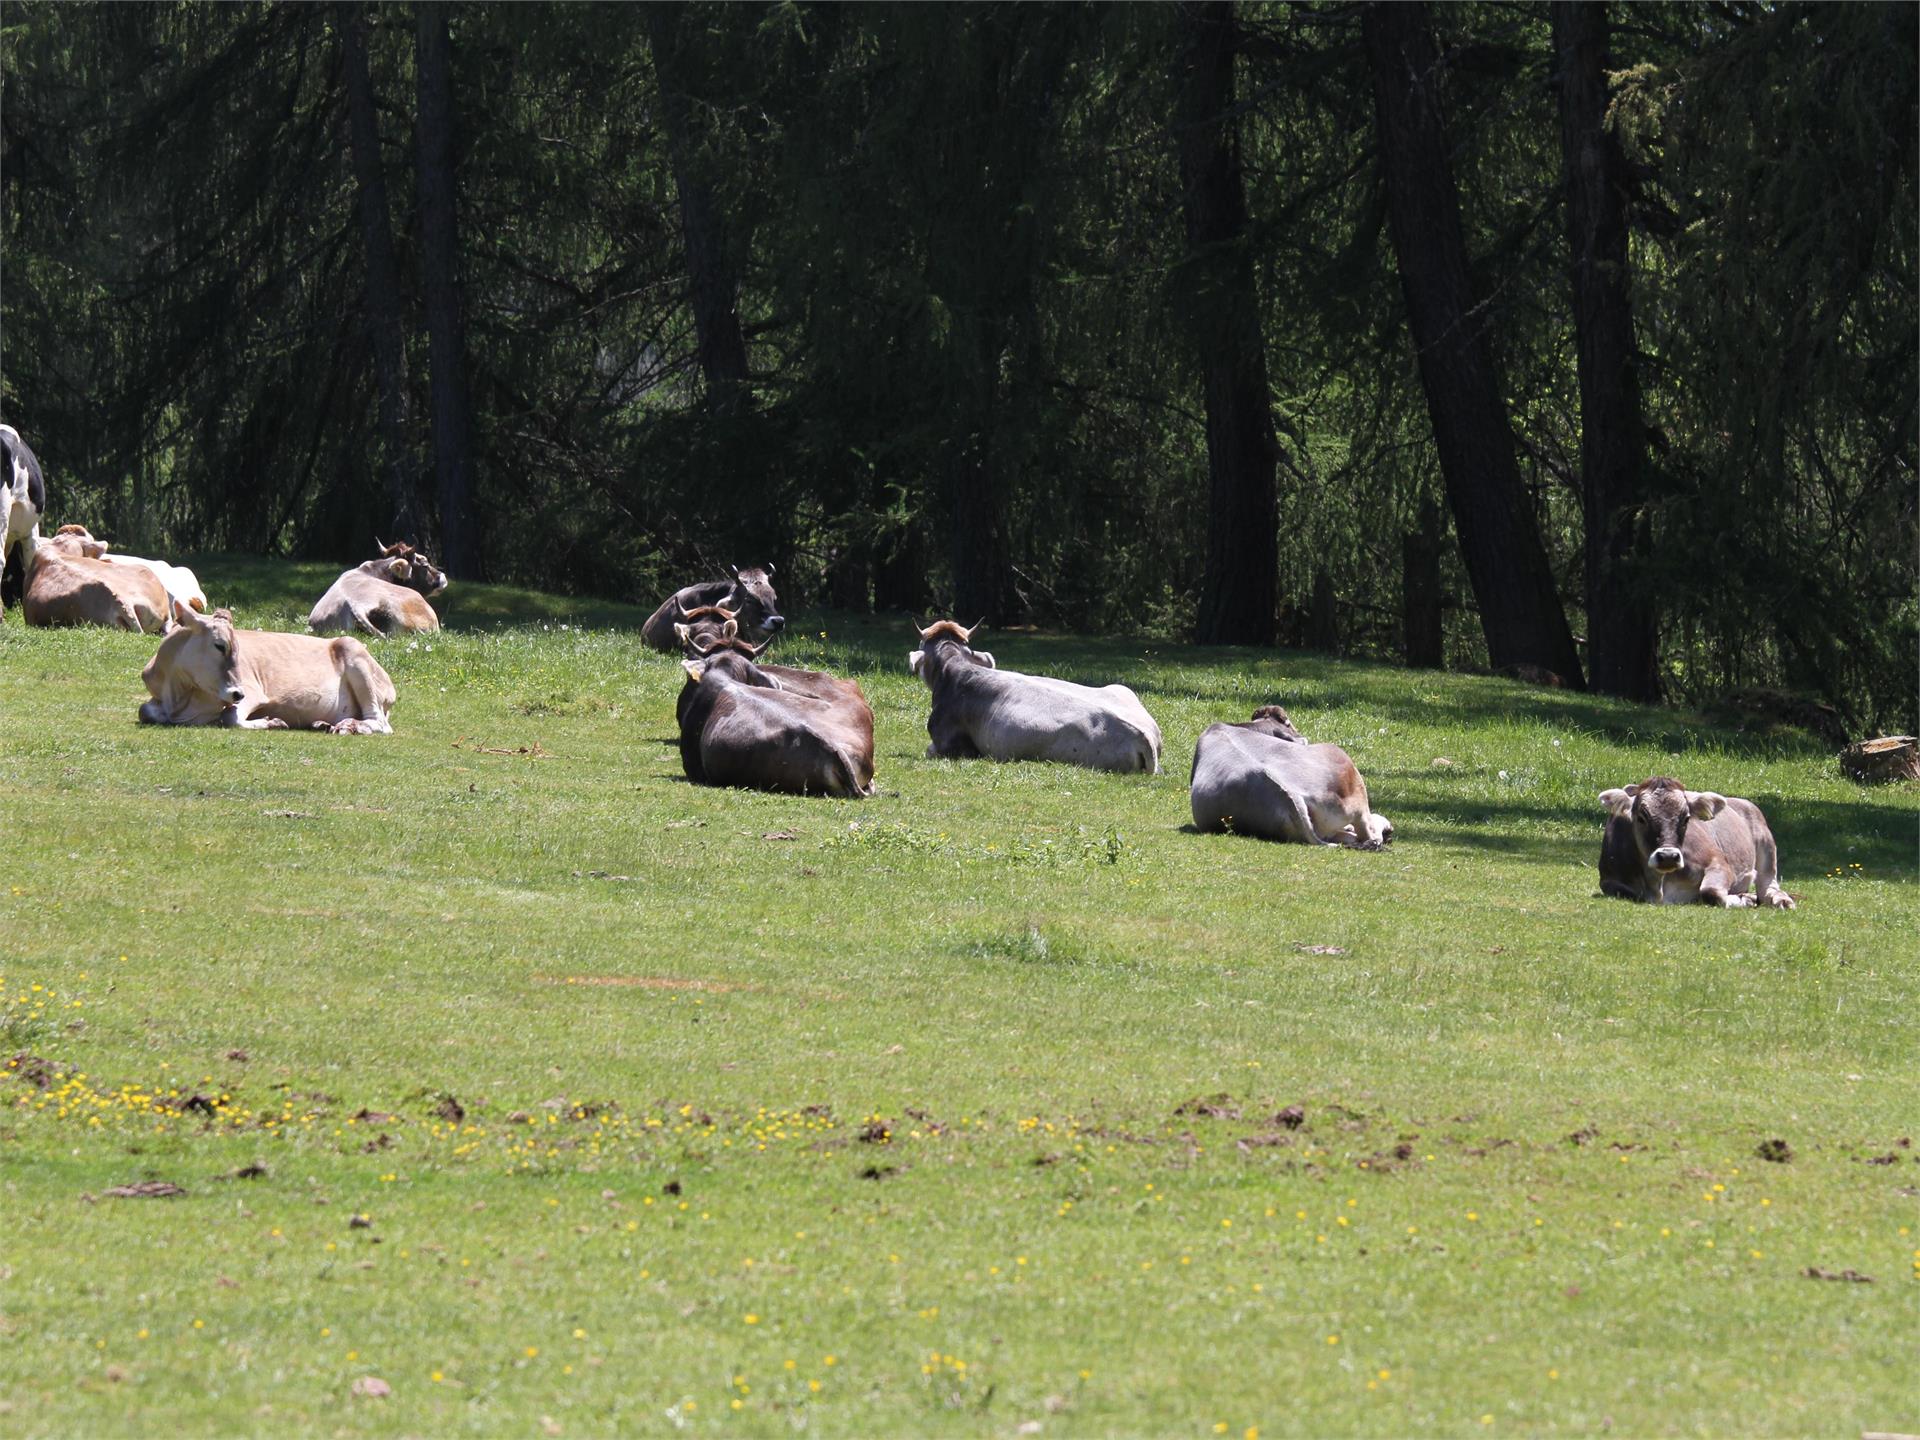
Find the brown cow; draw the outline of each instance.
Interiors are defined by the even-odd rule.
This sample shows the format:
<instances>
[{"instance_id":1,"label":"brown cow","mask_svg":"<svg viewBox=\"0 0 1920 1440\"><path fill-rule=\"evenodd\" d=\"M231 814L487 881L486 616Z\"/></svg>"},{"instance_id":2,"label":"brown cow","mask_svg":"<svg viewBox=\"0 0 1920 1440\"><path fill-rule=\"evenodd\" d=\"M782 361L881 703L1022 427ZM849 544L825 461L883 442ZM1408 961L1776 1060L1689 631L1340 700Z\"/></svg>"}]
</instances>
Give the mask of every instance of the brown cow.
<instances>
[{"instance_id":1,"label":"brown cow","mask_svg":"<svg viewBox=\"0 0 1920 1440\"><path fill-rule=\"evenodd\" d=\"M385 545L376 538L381 555L343 573L317 603L309 615L309 629L318 634L357 633L386 636L401 632L428 632L440 629L440 622L427 598L441 594L448 586L448 579L425 555L406 542Z\"/></svg>"},{"instance_id":2,"label":"brown cow","mask_svg":"<svg viewBox=\"0 0 1920 1440\"><path fill-rule=\"evenodd\" d=\"M212 725L257 729L307 728L358 734L391 734L389 714L397 696L392 680L359 639L343 636L329 639L297 634L237 629L224 608L203 616L182 603L174 605L175 625L141 675L153 698L139 707L139 720L145 724Z\"/></svg>"},{"instance_id":3,"label":"brown cow","mask_svg":"<svg viewBox=\"0 0 1920 1440\"><path fill-rule=\"evenodd\" d=\"M834 680L835 685L849 688L827 698L801 694L730 646L717 644L703 657L682 662L695 687L682 706L680 747L684 770L695 783L763 789L776 792L862 798L874 793L873 714L855 684Z\"/></svg>"},{"instance_id":4,"label":"brown cow","mask_svg":"<svg viewBox=\"0 0 1920 1440\"><path fill-rule=\"evenodd\" d=\"M1602 892L1608 896L1664 904L1703 904L1741 909L1760 905L1789 910L1796 908L1793 898L1779 886L1777 849L1768 822L1752 802L1711 792L1691 792L1672 777L1653 777L1639 784L1603 792L1598 798L1608 812L1599 864Z\"/></svg>"},{"instance_id":5,"label":"brown cow","mask_svg":"<svg viewBox=\"0 0 1920 1440\"><path fill-rule=\"evenodd\" d=\"M96 625L158 634L165 629L169 603L166 587L155 573L146 567L113 565L102 559L108 543L96 540L83 526L65 525L52 537L38 541L29 560L22 614L29 625L50 627Z\"/></svg>"},{"instance_id":6,"label":"brown cow","mask_svg":"<svg viewBox=\"0 0 1920 1440\"><path fill-rule=\"evenodd\" d=\"M743 632L771 636L783 629L786 621L778 611L778 603L770 580L773 566L732 568L733 579L699 584L681 589L665 601L643 625L642 639L651 649L671 653L680 648L673 626L690 621L693 612L709 607L722 606L737 619Z\"/></svg>"},{"instance_id":7,"label":"brown cow","mask_svg":"<svg viewBox=\"0 0 1920 1440\"><path fill-rule=\"evenodd\" d=\"M711 628L685 623L675 626L686 659L698 660L722 650L730 650L755 663L758 670L776 681L780 689L814 699L830 701L852 701L868 706L863 691L858 682L819 671L758 661L772 641L764 641L757 647L740 637L730 616ZM676 718L682 721L699 684L690 677L677 701ZM716 606L694 611L697 616L705 616Z\"/></svg>"}]
</instances>

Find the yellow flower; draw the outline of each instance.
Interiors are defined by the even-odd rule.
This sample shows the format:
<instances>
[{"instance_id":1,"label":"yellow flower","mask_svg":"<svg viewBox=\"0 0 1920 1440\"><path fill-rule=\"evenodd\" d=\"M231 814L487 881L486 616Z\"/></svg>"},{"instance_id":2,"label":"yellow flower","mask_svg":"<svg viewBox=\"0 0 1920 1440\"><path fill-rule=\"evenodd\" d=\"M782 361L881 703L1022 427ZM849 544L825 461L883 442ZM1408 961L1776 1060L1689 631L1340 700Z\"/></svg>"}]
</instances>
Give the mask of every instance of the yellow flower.
<instances>
[{"instance_id":1,"label":"yellow flower","mask_svg":"<svg viewBox=\"0 0 1920 1440\"><path fill-rule=\"evenodd\" d=\"M538 1347L534 1346L527 1346L524 1350L524 1354L528 1359L537 1358L539 1351Z\"/></svg>"},{"instance_id":2,"label":"yellow flower","mask_svg":"<svg viewBox=\"0 0 1920 1440\"><path fill-rule=\"evenodd\" d=\"M749 1313L744 1316L744 1323L748 1325L758 1325L760 1317L756 1314Z\"/></svg>"}]
</instances>

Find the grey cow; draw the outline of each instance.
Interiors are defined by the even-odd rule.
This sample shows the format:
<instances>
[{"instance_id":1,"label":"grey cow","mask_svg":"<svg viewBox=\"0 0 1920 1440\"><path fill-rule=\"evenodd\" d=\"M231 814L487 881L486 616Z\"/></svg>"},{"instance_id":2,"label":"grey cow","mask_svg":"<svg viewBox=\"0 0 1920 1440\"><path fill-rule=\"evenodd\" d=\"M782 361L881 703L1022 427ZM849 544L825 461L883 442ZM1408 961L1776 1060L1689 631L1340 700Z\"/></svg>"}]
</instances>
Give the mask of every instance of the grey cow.
<instances>
[{"instance_id":1,"label":"grey cow","mask_svg":"<svg viewBox=\"0 0 1920 1440\"><path fill-rule=\"evenodd\" d=\"M909 654L909 669L927 683L931 693L928 757L1055 761L1108 771L1159 773L1162 738L1159 727L1130 688L1117 684L1095 688L1052 678L999 670L991 653L972 648L970 641L979 624L967 629L947 619L920 630L920 647Z\"/></svg>"},{"instance_id":2,"label":"grey cow","mask_svg":"<svg viewBox=\"0 0 1920 1440\"><path fill-rule=\"evenodd\" d=\"M1393 825L1370 809L1365 783L1345 750L1333 744L1310 744L1296 730L1282 707L1268 706L1255 711L1249 722L1217 723L1204 731L1196 747L1191 782L1191 808L1195 826L1202 831L1231 831L1280 841L1379 850L1393 838Z\"/></svg>"},{"instance_id":3,"label":"grey cow","mask_svg":"<svg viewBox=\"0 0 1920 1440\"><path fill-rule=\"evenodd\" d=\"M1603 792L1598 798L1608 812L1599 864L1602 892L1608 896L1664 904L1701 904L1740 908L1762 905L1789 910L1796 908L1793 898L1779 886L1777 849L1770 827L1759 809L1749 801L1708 792L1689 792L1676 778L1653 777L1641 783Z\"/></svg>"}]
</instances>

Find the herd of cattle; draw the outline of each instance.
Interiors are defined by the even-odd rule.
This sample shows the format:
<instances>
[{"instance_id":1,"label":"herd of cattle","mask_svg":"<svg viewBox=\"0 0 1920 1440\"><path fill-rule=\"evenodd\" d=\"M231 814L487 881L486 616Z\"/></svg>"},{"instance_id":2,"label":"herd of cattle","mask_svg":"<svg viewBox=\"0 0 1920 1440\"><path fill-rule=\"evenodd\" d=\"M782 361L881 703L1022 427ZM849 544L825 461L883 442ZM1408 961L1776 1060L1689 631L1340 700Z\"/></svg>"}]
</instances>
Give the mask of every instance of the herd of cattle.
<instances>
[{"instance_id":1,"label":"herd of cattle","mask_svg":"<svg viewBox=\"0 0 1920 1440\"><path fill-rule=\"evenodd\" d=\"M191 570L118 554L77 524L40 537L46 490L38 463L12 427L0 426L0 499L6 523L0 568L17 559L24 577L22 613L30 626L104 625L163 635L141 676L151 697L137 711L142 723L389 734L396 686L357 634L381 637L440 628L431 601L448 579L413 546L380 544L378 556L342 574L312 608L308 634L240 629L226 609L211 610ZM681 590L662 604L641 629L647 646L680 656L687 677L676 706L682 767L695 783L857 799L874 794L874 714L857 681L762 659L785 625L766 566ZM1098 687L1002 669L972 641L980 629L941 619L918 629L908 666L930 691L928 757L1045 761L1107 771L1160 773L1162 731L1132 689L1120 683ZM1393 840L1393 825L1371 809L1366 784L1344 749L1306 741L1279 706L1262 706L1246 721L1211 724L1196 742L1189 796L1196 829L1377 851ZM1774 837L1757 806L1658 777L1600 795L1607 813L1599 869L1604 894L1656 903L1795 908L1780 883Z\"/></svg>"}]
</instances>

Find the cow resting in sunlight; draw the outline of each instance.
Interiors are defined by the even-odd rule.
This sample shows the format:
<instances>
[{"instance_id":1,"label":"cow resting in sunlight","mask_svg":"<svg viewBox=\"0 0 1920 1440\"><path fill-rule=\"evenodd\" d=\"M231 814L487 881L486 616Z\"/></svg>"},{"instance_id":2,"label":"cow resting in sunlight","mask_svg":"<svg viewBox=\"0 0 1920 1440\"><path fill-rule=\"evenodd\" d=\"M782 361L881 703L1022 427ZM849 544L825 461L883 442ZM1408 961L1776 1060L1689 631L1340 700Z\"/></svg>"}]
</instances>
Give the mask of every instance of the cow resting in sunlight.
<instances>
[{"instance_id":1,"label":"cow resting in sunlight","mask_svg":"<svg viewBox=\"0 0 1920 1440\"><path fill-rule=\"evenodd\" d=\"M172 627L141 676L152 697L138 709L141 723L226 726L255 729L318 729L340 734L388 734L396 692L393 681L360 640L343 636L329 639L297 634L237 629L224 608L203 616L183 604L175 604Z\"/></svg>"},{"instance_id":2,"label":"cow resting in sunlight","mask_svg":"<svg viewBox=\"0 0 1920 1440\"><path fill-rule=\"evenodd\" d=\"M1763 906L1792 910L1796 901L1779 886L1777 847L1766 819L1752 802L1711 792L1691 792L1671 777L1653 777L1641 783L1603 792L1598 799L1608 812L1599 864L1602 892L1608 896L1661 904L1701 904L1739 908Z\"/></svg>"},{"instance_id":3,"label":"cow resting in sunlight","mask_svg":"<svg viewBox=\"0 0 1920 1440\"><path fill-rule=\"evenodd\" d=\"M31 549L22 609L27 624L46 627L95 626L159 633L165 628L169 604L166 588L156 574L144 567L109 564L104 558L108 543L97 540L82 526L69 524L48 539L27 542Z\"/></svg>"},{"instance_id":4,"label":"cow resting in sunlight","mask_svg":"<svg viewBox=\"0 0 1920 1440\"><path fill-rule=\"evenodd\" d=\"M1378 851L1393 839L1393 825L1370 809L1366 785L1347 753L1337 745L1307 743L1280 706L1258 708L1248 722L1215 723L1202 734L1196 746L1191 779L1191 806L1194 825L1202 831L1225 831L1312 845L1340 845Z\"/></svg>"},{"instance_id":5,"label":"cow resting in sunlight","mask_svg":"<svg viewBox=\"0 0 1920 1440\"><path fill-rule=\"evenodd\" d=\"M992 653L972 648L970 641L984 621L968 629L946 619L919 630L920 646L909 654L909 669L927 684L931 693L928 757L1053 761L1107 771L1159 773L1162 745L1161 730L1131 689L1118 683L1096 688L1049 677L999 670Z\"/></svg>"},{"instance_id":6,"label":"cow resting in sunlight","mask_svg":"<svg viewBox=\"0 0 1920 1440\"><path fill-rule=\"evenodd\" d=\"M714 606L692 612L695 621L674 626L686 660L702 660L723 651L731 651L753 663L758 672L772 679L782 691L818 700L854 704L871 716L870 707L858 682L820 671L762 662L760 658L771 643L770 639L755 646L740 636L731 616ZM698 681L690 677L684 686L676 705L676 719L682 724L698 690ZM716 614L722 617L717 623L703 622L698 618Z\"/></svg>"},{"instance_id":7,"label":"cow resting in sunlight","mask_svg":"<svg viewBox=\"0 0 1920 1440\"><path fill-rule=\"evenodd\" d=\"M343 573L316 604L309 615L308 628L317 634L352 633L386 636L402 632L428 632L440 629L438 616L427 600L446 591L448 579L426 556L409 543L385 544L376 539L381 555Z\"/></svg>"},{"instance_id":8,"label":"cow resting in sunlight","mask_svg":"<svg viewBox=\"0 0 1920 1440\"><path fill-rule=\"evenodd\" d=\"M812 672L791 672L832 682L806 694L751 659L752 647L730 640L682 662L692 684L680 703L680 748L684 771L696 783L859 799L874 794L873 714L857 684Z\"/></svg>"}]
</instances>

